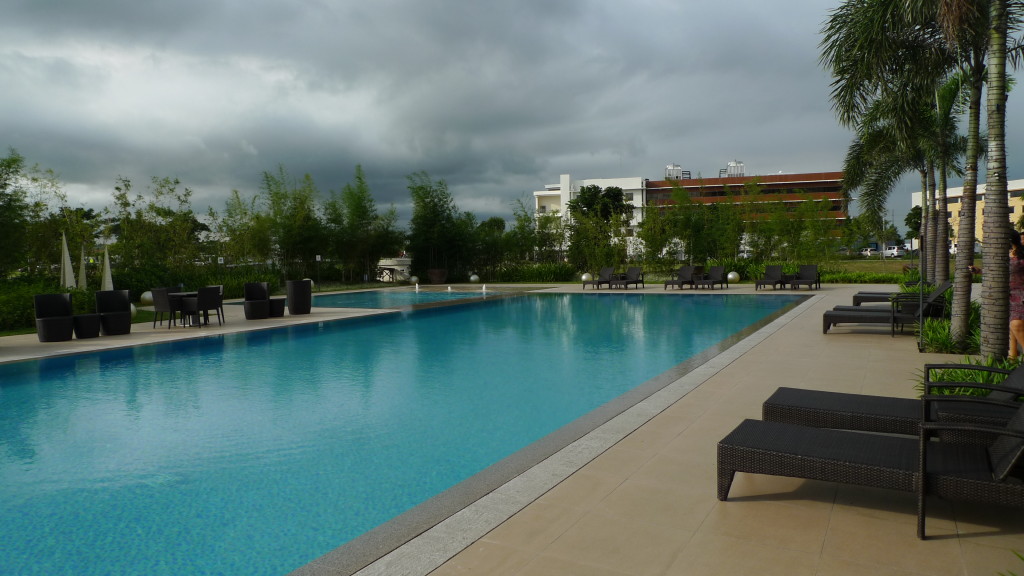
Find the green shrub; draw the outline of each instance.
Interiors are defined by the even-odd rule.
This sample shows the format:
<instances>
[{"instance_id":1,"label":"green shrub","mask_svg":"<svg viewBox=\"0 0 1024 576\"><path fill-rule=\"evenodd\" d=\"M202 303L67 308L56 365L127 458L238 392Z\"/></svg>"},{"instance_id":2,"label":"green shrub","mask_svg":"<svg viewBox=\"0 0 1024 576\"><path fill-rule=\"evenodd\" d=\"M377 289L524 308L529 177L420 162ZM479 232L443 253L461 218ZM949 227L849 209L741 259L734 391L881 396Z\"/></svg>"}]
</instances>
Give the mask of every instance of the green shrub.
<instances>
[{"instance_id":1,"label":"green shrub","mask_svg":"<svg viewBox=\"0 0 1024 576\"><path fill-rule=\"evenodd\" d=\"M901 273L884 273L852 272L836 269L821 269L822 283L831 283L853 284L862 283L895 284L900 284L904 282L907 277Z\"/></svg>"},{"instance_id":2,"label":"green shrub","mask_svg":"<svg viewBox=\"0 0 1024 576\"><path fill-rule=\"evenodd\" d=\"M923 326L918 333L922 340L925 352L944 353L954 353L975 354L980 351L981 306L979 302L971 301L970 316L968 320L968 337L965 346L959 346L952 338L950 329L949 310L951 299L947 299L947 310L944 318L926 318Z\"/></svg>"},{"instance_id":3,"label":"green shrub","mask_svg":"<svg viewBox=\"0 0 1024 576\"><path fill-rule=\"evenodd\" d=\"M0 292L0 330L7 331L35 326L33 296L37 294L52 293L59 292L58 287L48 281L40 279L29 279L25 280L9 280L3 283L3 288Z\"/></svg>"},{"instance_id":4,"label":"green shrub","mask_svg":"<svg viewBox=\"0 0 1024 576\"><path fill-rule=\"evenodd\" d=\"M998 384L1004 381L1007 376L1001 373L957 368L951 369L938 369L932 371L930 382L975 382L992 385ZM974 356L965 356L963 364L1011 370L1017 368L1020 364L1020 359L1012 360L1005 358L994 358L980 359ZM973 388L969 386L956 386L947 388L933 390L934 394L966 395L975 396L986 396L990 391L986 389ZM923 393L924 372L923 368L919 373L916 387L919 393Z\"/></svg>"},{"instance_id":5,"label":"green shrub","mask_svg":"<svg viewBox=\"0 0 1024 576\"><path fill-rule=\"evenodd\" d=\"M571 282L578 280L580 276L572 265L565 263L534 263L524 262L522 263L508 263L479 273L482 281L501 282L529 282L534 283Z\"/></svg>"}]
</instances>

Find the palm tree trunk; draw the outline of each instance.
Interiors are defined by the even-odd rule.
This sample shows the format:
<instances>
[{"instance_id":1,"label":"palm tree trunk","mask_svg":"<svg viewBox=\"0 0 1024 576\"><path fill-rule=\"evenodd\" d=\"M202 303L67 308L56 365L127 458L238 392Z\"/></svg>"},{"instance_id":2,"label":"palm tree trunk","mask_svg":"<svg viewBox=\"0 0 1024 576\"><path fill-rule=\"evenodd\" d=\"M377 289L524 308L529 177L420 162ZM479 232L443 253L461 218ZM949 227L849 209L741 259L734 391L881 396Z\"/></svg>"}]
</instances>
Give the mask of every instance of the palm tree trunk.
<instances>
[{"instance_id":1,"label":"palm tree trunk","mask_svg":"<svg viewBox=\"0 0 1024 576\"><path fill-rule=\"evenodd\" d=\"M990 4L990 23L988 61L987 114L988 147L984 218L983 223L985 242L983 250L983 266L985 270L982 298L981 353L983 357L1004 357L1008 351L1009 297L1007 256L1009 231L1005 147L1007 4L1007 0L993 0Z\"/></svg>"},{"instance_id":2,"label":"palm tree trunk","mask_svg":"<svg viewBox=\"0 0 1024 576\"><path fill-rule=\"evenodd\" d=\"M957 234L957 238L971 238L970 242L962 242L958 252L954 274L954 289L951 310L951 336L961 349L965 349L970 331L970 305L973 279L973 275L966 267L974 262L974 244L976 216L976 193L978 174L978 160L980 144L980 113L983 82L982 69L983 63L977 63L977 57L971 71L967 137L966 167L961 204L959 228Z\"/></svg>"},{"instance_id":3,"label":"palm tree trunk","mask_svg":"<svg viewBox=\"0 0 1024 576\"><path fill-rule=\"evenodd\" d=\"M935 200L936 192L935 166L933 160L927 160L927 203L928 207L927 236L930 240L927 249L927 263L926 268L928 282L934 285L938 282L935 274L938 250L946 248L946 239L939 237L937 231L938 215L936 211L936 204Z\"/></svg>"},{"instance_id":4,"label":"palm tree trunk","mask_svg":"<svg viewBox=\"0 0 1024 576\"><path fill-rule=\"evenodd\" d=\"M922 282L927 281L927 275L928 271L927 262L927 247L930 246L931 240L927 235L929 216L929 209L927 199L927 174L924 168L918 170L921 181L921 189L922 193L921 200L922 211L920 223L918 251L918 255L920 268L919 273L919 277Z\"/></svg>"},{"instance_id":5,"label":"palm tree trunk","mask_svg":"<svg viewBox=\"0 0 1024 576\"><path fill-rule=\"evenodd\" d=\"M945 161L940 161L938 173L938 182L936 194L936 238L944 240L949 239L949 230L947 194L947 167ZM941 249L936 250L935 255L936 260L934 269L936 281L941 282L949 278L950 254L946 246L947 242L941 241Z\"/></svg>"}]
</instances>

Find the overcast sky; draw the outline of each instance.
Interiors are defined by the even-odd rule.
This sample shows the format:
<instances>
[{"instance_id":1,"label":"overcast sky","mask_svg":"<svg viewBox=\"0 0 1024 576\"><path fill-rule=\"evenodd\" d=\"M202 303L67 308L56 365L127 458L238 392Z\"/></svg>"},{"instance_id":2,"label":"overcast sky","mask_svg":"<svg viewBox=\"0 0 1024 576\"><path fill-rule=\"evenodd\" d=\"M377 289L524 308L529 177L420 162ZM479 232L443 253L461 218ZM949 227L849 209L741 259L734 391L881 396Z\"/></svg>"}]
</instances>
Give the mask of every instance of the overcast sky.
<instances>
[{"instance_id":1,"label":"overcast sky","mask_svg":"<svg viewBox=\"0 0 1024 576\"><path fill-rule=\"evenodd\" d=\"M282 165L295 178L309 172L325 195L351 181L356 164L362 164L378 207L397 206L404 227L410 211L406 175L422 170L447 182L459 207L480 217L510 217L516 198L532 206L532 193L567 172L577 179L639 176L660 180L668 163L712 178L733 159L745 162L747 175L840 170L852 134L837 125L828 100L829 78L818 62L821 25L838 2L814 0L632 1L522 0L511 2L448 0L177 0L169 3L128 0L6 0L0 28L0 146L16 148L30 163L57 171L74 205L108 206L116 177L126 176L141 190L155 177L176 177L192 190L195 211L221 210L232 188L249 198L257 192L261 174ZM1008 113L1009 178L1022 178L1020 100L1011 96ZM897 220L902 222L915 180L893 192Z\"/></svg>"}]
</instances>

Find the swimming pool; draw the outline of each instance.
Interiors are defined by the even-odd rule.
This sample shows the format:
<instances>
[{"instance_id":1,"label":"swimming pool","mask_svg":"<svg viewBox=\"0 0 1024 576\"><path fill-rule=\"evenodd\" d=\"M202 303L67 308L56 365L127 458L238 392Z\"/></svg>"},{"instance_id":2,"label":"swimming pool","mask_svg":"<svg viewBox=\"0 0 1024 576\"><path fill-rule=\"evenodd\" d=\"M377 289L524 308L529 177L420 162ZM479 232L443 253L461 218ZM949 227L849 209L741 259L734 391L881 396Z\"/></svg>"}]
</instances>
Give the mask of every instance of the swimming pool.
<instances>
[{"instance_id":1,"label":"swimming pool","mask_svg":"<svg viewBox=\"0 0 1024 576\"><path fill-rule=\"evenodd\" d=\"M469 299L479 299L502 294L492 291L483 292L483 287L476 291L454 290L376 290L314 295L313 306L324 307L353 308L404 308L424 304Z\"/></svg>"},{"instance_id":2,"label":"swimming pool","mask_svg":"<svg viewBox=\"0 0 1024 576\"><path fill-rule=\"evenodd\" d=\"M326 323L0 366L0 566L18 574L193 573L280 574L297 567L401 513L652 378L800 297L790 296L601 294L597 295L533 295L350 321Z\"/></svg>"}]
</instances>

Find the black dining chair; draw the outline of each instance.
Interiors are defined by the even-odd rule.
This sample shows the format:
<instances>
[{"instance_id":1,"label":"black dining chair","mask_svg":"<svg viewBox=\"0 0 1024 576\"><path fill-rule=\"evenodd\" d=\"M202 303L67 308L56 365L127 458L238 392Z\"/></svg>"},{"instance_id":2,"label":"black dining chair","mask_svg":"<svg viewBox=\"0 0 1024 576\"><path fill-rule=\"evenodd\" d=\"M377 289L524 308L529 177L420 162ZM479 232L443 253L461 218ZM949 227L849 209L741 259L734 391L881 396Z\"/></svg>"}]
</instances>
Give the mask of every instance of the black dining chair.
<instances>
[{"instance_id":1,"label":"black dining chair","mask_svg":"<svg viewBox=\"0 0 1024 576\"><path fill-rule=\"evenodd\" d=\"M209 324L209 312L212 311L217 315L218 321L218 325L222 325L223 321L220 312L221 303L220 288L217 286L206 286L198 289L196 297L186 297L182 299L182 314L193 319L193 325L205 324ZM199 314L202 313L203 317L202 323L199 320Z\"/></svg>"},{"instance_id":2,"label":"black dining chair","mask_svg":"<svg viewBox=\"0 0 1024 576\"><path fill-rule=\"evenodd\" d=\"M224 300L223 295L224 289L223 285L214 285L211 287L216 287L218 290L218 305L217 309L219 318L223 318L223 320L226 324L226 317L224 317L224 306L223 302Z\"/></svg>"},{"instance_id":3,"label":"black dining chair","mask_svg":"<svg viewBox=\"0 0 1024 576\"><path fill-rule=\"evenodd\" d=\"M159 321L162 327L165 313L167 316L168 328L170 328L175 324L177 314L180 313L180 299L173 299L169 297L170 288L153 288L151 291L153 300L154 310L154 316L153 327L154 329Z\"/></svg>"}]
</instances>

